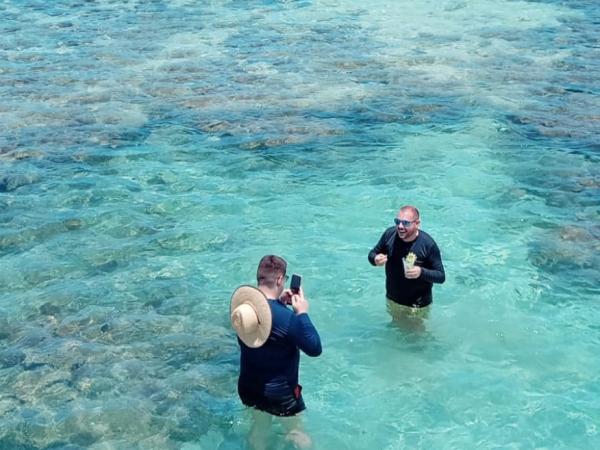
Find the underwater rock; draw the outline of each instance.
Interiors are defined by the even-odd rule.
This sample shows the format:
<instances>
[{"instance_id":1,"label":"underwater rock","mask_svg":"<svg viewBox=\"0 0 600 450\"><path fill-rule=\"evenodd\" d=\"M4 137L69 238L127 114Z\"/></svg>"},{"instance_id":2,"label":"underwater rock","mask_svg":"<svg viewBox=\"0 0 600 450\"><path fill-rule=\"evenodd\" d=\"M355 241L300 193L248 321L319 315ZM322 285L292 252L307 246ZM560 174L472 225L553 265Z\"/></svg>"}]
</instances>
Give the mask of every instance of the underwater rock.
<instances>
[{"instance_id":1,"label":"underwater rock","mask_svg":"<svg viewBox=\"0 0 600 450\"><path fill-rule=\"evenodd\" d=\"M18 399L11 395L12 396L4 396L0 401L0 417L8 417L8 415L14 413L18 409L19 403ZM0 440L0 448L2 448L2 440Z\"/></svg>"},{"instance_id":2,"label":"underwater rock","mask_svg":"<svg viewBox=\"0 0 600 450\"><path fill-rule=\"evenodd\" d=\"M119 265L118 261L114 260L111 260L97 265L96 264L95 269L99 272L106 272L104 273L112 272L117 269Z\"/></svg>"},{"instance_id":3,"label":"underwater rock","mask_svg":"<svg viewBox=\"0 0 600 450\"><path fill-rule=\"evenodd\" d=\"M451 1L444 6L444 11L449 12L453 12L464 8L468 6L467 2L463 1Z\"/></svg>"},{"instance_id":4,"label":"underwater rock","mask_svg":"<svg viewBox=\"0 0 600 450\"><path fill-rule=\"evenodd\" d=\"M115 382L114 378L100 377L96 375L88 378L85 377L77 379L73 384L78 391L85 394L89 398L102 398L109 394L115 390Z\"/></svg>"},{"instance_id":5,"label":"underwater rock","mask_svg":"<svg viewBox=\"0 0 600 450\"><path fill-rule=\"evenodd\" d=\"M69 230L69 231L81 229L84 224L84 222L80 219L68 219L63 222L65 229Z\"/></svg>"},{"instance_id":6,"label":"underwater rock","mask_svg":"<svg viewBox=\"0 0 600 450\"><path fill-rule=\"evenodd\" d=\"M71 372L75 372L82 368L84 365L84 363L80 362L75 362L71 365L70 370Z\"/></svg>"},{"instance_id":7,"label":"underwater rock","mask_svg":"<svg viewBox=\"0 0 600 450\"><path fill-rule=\"evenodd\" d=\"M72 440L76 442L81 443L83 446L77 444L67 443L62 442L53 444L43 450L85 450L98 439L94 437L91 433L80 433L71 437Z\"/></svg>"},{"instance_id":8,"label":"underwater rock","mask_svg":"<svg viewBox=\"0 0 600 450\"><path fill-rule=\"evenodd\" d=\"M589 231L584 228L572 225L562 227L559 231L559 235L561 239L568 241L577 241L584 242L594 238Z\"/></svg>"},{"instance_id":9,"label":"underwater rock","mask_svg":"<svg viewBox=\"0 0 600 450\"><path fill-rule=\"evenodd\" d=\"M146 183L153 185L170 185L175 183L178 181L178 177L175 173L171 172L162 172L157 174L156 174L148 179Z\"/></svg>"},{"instance_id":10,"label":"underwater rock","mask_svg":"<svg viewBox=\"0 0 600 450\"><path fill-rule=\"evenodd\" d=\"M118 380L125 381L135 379L140 380L149 374L146 366L142 361L134 359L129 360L121 361L114 364L110 369L110 373L114 380Z\"/></svg>"},{"instance_id":11,"label":"underwater rock","mask_svg":"<svg viewBox=\"0 0 600 450\"><path fill-rule=\"evenodd\" d=\"M8 314L4 310L0 309L0 340L9 339L11 335L14 330L14 326L9 325Z\"/></svg>"},{"instance_id":12,"label":"underwater rock","mask_svg":"<svg viewBox=\"0 0 600 450\"><path fill-rule=\"evenodd\" d=\"M600 188L600 179L596 178L588 177L587 178L583 178L578 181L578 183L582 186L586 188Z\"/></svg>"},{"instance_id":13,"label":"underwater rock","mask_svg":"<svg viewBox=\"0 0 600 450\"><path fill-rule=\"evenodd\" d=\"M15 150L4 154L0 152L1 159L12 161L20 161L28 159L40 159L44 157L44 153L40 151L34 150Z\"/></svg>"},{"instance_id":14,"label":"underwater rock","mask_svg":"<svg viewBox=\"0 0 600 450\"><path fill-rule=\"evenodd\" d=\"M24 363L22 366L24 371L31 371L39 369L48 365L45 363L40 363L34 362L32 363Z\"/></svg>"},{"instance_id":15,"label":"underwater rock","mask_svg":"<svg viewBox=\"0 0 600 450\"><path fill-rule=\"evenodd\" d=\"M221 133L226 132L235 127L230 122L217 120L217 121L210 122L203 124L199 124L199 129L207 133Z\"/></svg>"},{"instance_id":16,"label":"underwater rock","mask_svg":"<svg viewBox=\"0 0 600 450\"><path fill-rule=\"evenodd\" d=\"M64 318L59 325L57 330L58 336L76 335L95 327L96 327L99 332L99 325L108 322L115 309L109 307L93 306L88 306L75 314Z\"/></svg>"},{"instance_id":17,"label":"underwater rock","mask_svg":"<svg viewBox=\"0 0 600 450\"><path fill-rule=\"evenodd\" d=\"M549 124L544 123L540 124L536 127L537 132L542 136L550 138L569 138L574 137L575 133L574 134L571 128L557 126L553 126Z\"/></svg>"},{"instance_id":18,"label":"underwater rock","mask_svg":"<svg viewBox=\"0 0 600 450\"><path fill-rule=\"evenodd\" d=\"M177 297L173 298L162 300L157 304L153 306L159 314L164 315L187 315L193 313L193 304L188 297Z\"/></svg>"},{"instance_id":19,"label":"underwater rock","mask_svg":"<svg viewBox=\"0 0 600 450\"><path fill-rule=\"evenodd\" d=\"M47 302L40 306L39 309L40 314L45 315L50 315L55 316L59 314L61 309L57 306L49 302Z\"/></svg>"},{"instance_id":20,"label":"underwater rock","mask_svg":"<svg viewBox=\"0 0 600 450\"><path fill-rule=\"evenodd\" d=\"M522 199L528 195L528 191L522 188L514 188L509 191L511 196L514 198L518 199Z\"/></svg>"},{"instance_id":21,"label":"underwater rock","mask_svg":"<svg viewBox=\"0 0 600 450\"><path fill-rule=\"evenodd\" d=\"M19 345L25 347L35 347L47 339L49 339L51 336L48 331L38 328L26 328L21 334L23 335L19 338L18 343Z\"/></svg>"},{"instance_id":22,"label":"underwater rock","mask_svg":"<svg viewBox=\"0 0 600 450\"><path fill-rule=\"evenodd\" d=\"M31 184L36 183L39 179L39 175L7 174L9 175L4 175L0 175L0 192L8 192L13 191L20 187Z\"/></svg>"},{"instance_id":23,"label":"underwater rock","mask_svg":"<svg viewBox=\"0 0 600 450\"><path fill-rule=\"evenodd\" d=\"M164 300L165 299L157 298L153 298L155 299L150 299L145 302L144 305L145 306L150 307L155 309L159 308L162 304Z\"/></svg>"},{"instance_id":24,"label":"underwater rock","mask_svg":"<svg viewBox=\"0 0 600 450\"><path fill-rule=\"evenodd\" d=\"M241 148L248 150L257 150L266 149L292 144L299 144L307 141L309 136L297 136L291 135L286 137L276 138L262 139L258 139L241 144Z\"/></svg>"},{"instance_id":25,"label":"underwater rock","mask_svg":"<svg viewBox=\"0 0 600 450\"><path fill-rule=\"evenodd\" d=\"M179 283L175 284L167 280L157 279L149 280L142 285L133 290L133 294L140 302L144 301L144 306L155 308L159 308L165 300L177 297L185 297L189 298L191 288L183 283Z\"/></svg>"},{"instance_id":26,"label":"underwater rock","mask_svg":"<svg viewBox=\"0 0 600 450\"><path fill-rule=\"evenodd\" d=\"M542 239L530 244L529 257L530 261L537 267L541 268L551 273L557 273L563 270L579 270L583 268L590 268L594 266L595 262L594 256L600 249L600 240L595 238L590 230L579 226L569 225L550 231L546 239Z\"/></svg>"},{"instance_id":27,"label":"underwater rock","mask_svg":"<svg viewBox=\"0 0 600 450\"><path fill-rule=\"evenodd\" d=\"M101 437L105 440L116 438L122 439L124 435L135 436L147 436L153 434L152 405L147 401L127 396L116 398L106 398L102 403L102 409L86 402L78 401L70 402L70 408L64 407L63 418L56 428L59 435L68 436L78 435L82 433L88 433L95 437Z\"/></svg>"},{"instance_id":28,"label":"underwater rock","mask_svg":"<svg viewBox=\"0 0 600 450\"><path fill-rule=\"evenodd\" d=\"M55 400L62 402L66 402L75 397L75 391L68 386L69 374L66 370L57 370L50 366L41 364L36 370L25 370L19 373L15 378L12 384L13 391L18 398L29 404L36 404L41 398L46 402L51 402Z\"/></svg>"},{"instance_id":29,"label":"underwater rock","mask_svg":"<svg viewBox=\"0 0 600 450\"><path fill-rule=\"evenodd\" d=\"M93 334L91 329L85 334L91 338L100 337L104 342L108 337L112 343L123 343L130 344L133 342L145 342L151 337L155 338L174 332L179 332L182 328L180 316L163 316L147 312L142 314L132 314L119 317L115 317L105 322L109 325L109 329L106 333L102 333L99 327L95 328L95 334Z\"/></svg>"},{"instance_id":30,"label":"underwater rock","mask_svg":"<svg viewBox=\"0 0 600 450\"><path fill-rule=\"evenodd\" d=\"M9 368L18 365L25 360L26 356L24 352L18 349L10 348L6 350L0 351L0 368Z\"/></svg>"}]
</instances>

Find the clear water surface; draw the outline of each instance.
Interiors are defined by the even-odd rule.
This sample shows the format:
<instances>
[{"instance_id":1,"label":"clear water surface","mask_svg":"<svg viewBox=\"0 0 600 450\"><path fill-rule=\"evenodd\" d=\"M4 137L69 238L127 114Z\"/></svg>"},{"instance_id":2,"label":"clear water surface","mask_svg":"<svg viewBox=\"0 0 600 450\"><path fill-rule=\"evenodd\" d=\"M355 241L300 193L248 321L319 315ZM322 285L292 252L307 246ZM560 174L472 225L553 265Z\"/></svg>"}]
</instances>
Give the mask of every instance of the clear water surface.
<instances>
[{"instance_id":1,"label":"clear water surface","mask_svg":"<svg viewBox=\"0 0 600 450\"><path fill-rule=\"evenodd\" d=\"M236 394L238 348L228 322L228 298L237 284L252 283L259 257L272 252L288 258L290 271L302 273L313 320L322 334L324 353L319 359L303 358L301 372L308 407L303 420L318 449L600 449L600 100L600 9L595 1L345 1L341 0L289 1L74 1L5 0L0 5L0 450L67 449L242 449L250 421ZM435 288L433 311L423 334L392 327L383 304L383 269L369 266L366 254L405 202L421 208L423 226L441 246L448 282ZM286 448L275 435L272 448Z\"/></svg>"}]
</instances>

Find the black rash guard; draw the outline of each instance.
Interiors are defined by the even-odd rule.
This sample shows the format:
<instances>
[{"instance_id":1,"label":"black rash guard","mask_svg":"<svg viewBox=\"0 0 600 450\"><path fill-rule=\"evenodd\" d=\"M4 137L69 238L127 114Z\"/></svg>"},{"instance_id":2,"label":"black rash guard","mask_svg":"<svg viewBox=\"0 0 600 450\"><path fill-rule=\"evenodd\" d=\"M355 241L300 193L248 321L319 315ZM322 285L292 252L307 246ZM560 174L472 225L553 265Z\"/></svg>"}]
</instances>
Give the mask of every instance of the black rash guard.
<instances>
[{"instance_id":1,"label":"black rash guard","mask_svg":"<svg viewBox=\"0 0 600 450\"><path fill-rule=\"evenodd\" d=\"M384 232L376 246L369 253L368 258L371 264L375 265L375 256L380 253L388 255L388 259L385 267L386 275L386 294L389 299L402 305L414 307L426 307L432 302L432 283L443 283L445 279L445 273L439 249L431 236L420 229L416 239L411 242L405 242L398 237L395 226L389 228ZM417 259L415 265L421 266L421 276L417 279L407 279L404 274L402 259L410 252L416 253Z\"/></svg>"}]
</instances>

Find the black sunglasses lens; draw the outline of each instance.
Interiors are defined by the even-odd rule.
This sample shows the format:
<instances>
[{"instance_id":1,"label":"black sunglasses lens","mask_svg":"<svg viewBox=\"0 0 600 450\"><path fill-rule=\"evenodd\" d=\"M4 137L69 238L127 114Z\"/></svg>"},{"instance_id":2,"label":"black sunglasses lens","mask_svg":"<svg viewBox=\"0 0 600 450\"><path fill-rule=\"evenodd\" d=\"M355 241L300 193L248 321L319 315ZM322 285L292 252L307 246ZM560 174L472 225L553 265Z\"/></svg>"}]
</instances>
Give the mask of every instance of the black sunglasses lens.
<instances>
[{"instance_id":1,"label":"black sunglasses lens","mask_svg":"<svg viewBox=\"0 0 600 450\"><path fill-rule=\"evenodd\" d=\"M400 220L402 219L395 218L394 221L397 226L401 224L405 227L405 228L410 226L413 222L405 220Z\"/></svg>"}]
</instances>

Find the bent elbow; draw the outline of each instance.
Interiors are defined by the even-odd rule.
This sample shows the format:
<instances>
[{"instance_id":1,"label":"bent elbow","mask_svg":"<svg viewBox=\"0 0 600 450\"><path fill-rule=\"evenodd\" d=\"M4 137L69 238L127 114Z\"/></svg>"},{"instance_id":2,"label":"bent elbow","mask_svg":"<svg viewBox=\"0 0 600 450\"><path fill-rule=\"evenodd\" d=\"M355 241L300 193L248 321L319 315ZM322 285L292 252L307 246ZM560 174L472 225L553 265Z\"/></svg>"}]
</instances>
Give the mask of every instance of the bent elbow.
<instances>
[{"instance_id":1,"label":"bent elbow","mask_svg":"<svg viewBox=\"0 0 600 450\"><path fill-rule=\"evenodd\" d=\"M315 352L310 354L309 356L313 357L317 357L321 355L322 351L321 347L319 347Z\"/></svg>"},{"instance_id":2,"label":"bent elbow","mask_svg":"<svg viewBox=\"0 0 600 450\"><path fill-rule=\"evenodd\" d=\"M306 352L307 355L311 357L317 357L321 355L322 351L322 347L320 342L318 342L309 349L307 350L310 350Z\"/></svg>"},{"instance_id":3,"label":"bent elbow","mask_svg":"<svg viewBox=\"0 0 600 450\"><path fill-rule=\"evenodd\" d=\"M368 255L368 260L371 265L375 266L375 254L372 252L371 251Z\"/></svg>"}]
</instances>

